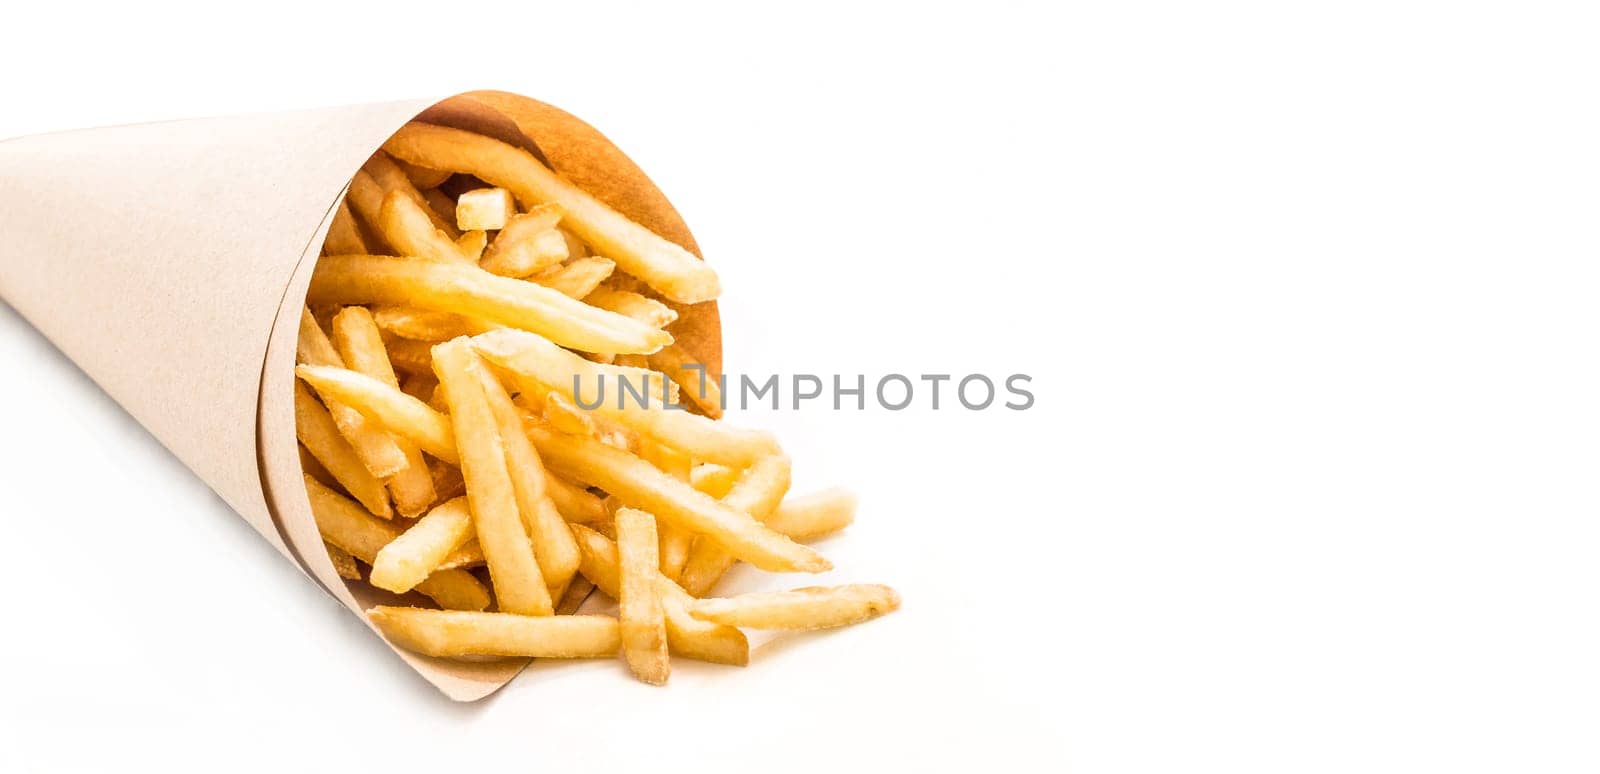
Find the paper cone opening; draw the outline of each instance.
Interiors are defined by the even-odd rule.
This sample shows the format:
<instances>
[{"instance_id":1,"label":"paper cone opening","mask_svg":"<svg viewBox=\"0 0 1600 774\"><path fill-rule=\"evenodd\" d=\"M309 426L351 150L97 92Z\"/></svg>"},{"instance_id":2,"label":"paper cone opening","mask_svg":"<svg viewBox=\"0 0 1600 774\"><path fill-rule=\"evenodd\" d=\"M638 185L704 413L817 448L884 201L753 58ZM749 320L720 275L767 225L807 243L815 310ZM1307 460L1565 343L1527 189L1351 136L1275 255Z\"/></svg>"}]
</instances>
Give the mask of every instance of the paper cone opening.
<instances>
[{"instance_id":1,"label":"paper cone opening","mask_svg":"<svg viewBox=\"0 0 1600 774\"><path fill-rule=\"evenodd\" d=\"M413 117L488 134L536 152L561 174L627 216L698 254L690 232L662 193L624 154L593 128L554 107L510 93L479 90L439 101L425 100L104 128L18 138L0 144L0 285L1 295L272 543L361 618L367 592L355 593L335 574L313 520L301 480L291 403L297 321L328 224L351 176L397 129ZM523 661L464 663L426 658L395 649L416 671L454 700L475 700L491 693L520 671ZM692 306L671 329L683 347L720 373L720 324L714 303Z\"/></svg>"}]
</instances>

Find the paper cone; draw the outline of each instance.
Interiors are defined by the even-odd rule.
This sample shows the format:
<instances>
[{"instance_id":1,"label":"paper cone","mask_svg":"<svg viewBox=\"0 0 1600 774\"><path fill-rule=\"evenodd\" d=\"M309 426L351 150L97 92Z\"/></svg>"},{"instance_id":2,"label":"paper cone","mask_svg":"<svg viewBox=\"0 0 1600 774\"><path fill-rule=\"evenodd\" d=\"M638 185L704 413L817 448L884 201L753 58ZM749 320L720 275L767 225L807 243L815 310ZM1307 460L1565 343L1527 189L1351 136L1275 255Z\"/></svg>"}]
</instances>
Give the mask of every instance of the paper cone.
<instances>
[{"instance_id":1,"label":"paper cone","mask_svg":"<svg viewBox=\"0 0 1600 774\"><path fill-rule=\"evenodd\" d=\"M473 92L449 98L103 128L17 138L0 145L0 294L278 549L359 616L370 592L349 590L331 567L304 495L292 414L293 361L299 312L329 222L351 176L392 133L412 117L486 133L539 154L559 172L628 216L698 254L692 235L665 197L631 161L593 128L552 106L504 92ZM526 662L457 663L397 651L417 672L453 699L467 701L484 697L508 681ZM686 310L673 330L685 347L720 372L720 327L714 303Z\"/></svg>"}]
</instances>

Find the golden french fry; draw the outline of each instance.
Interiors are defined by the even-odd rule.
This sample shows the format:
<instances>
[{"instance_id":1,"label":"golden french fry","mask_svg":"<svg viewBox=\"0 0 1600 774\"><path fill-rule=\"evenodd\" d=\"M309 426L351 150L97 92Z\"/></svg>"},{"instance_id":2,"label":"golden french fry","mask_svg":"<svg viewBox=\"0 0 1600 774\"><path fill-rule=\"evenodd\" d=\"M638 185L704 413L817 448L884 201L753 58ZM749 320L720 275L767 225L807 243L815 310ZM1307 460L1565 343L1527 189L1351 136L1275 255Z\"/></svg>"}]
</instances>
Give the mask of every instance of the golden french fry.
<instances>
[{"instance_id":1,"label":"golden french fry","mask_svg":"<svg viewBox=\"0 0 1600 774\"><path fill-rule=\"evenodd\" d=\"M845 489L833 488L794 497L786 497L766 522L769 527L796 540L809 540L839 531L853 523L857 506L857 500L854 494Z\"/></svg>"},{"instance_id":2,"label":"golden french fry","mask_svg":"<svg viewBox=\"0 0 1600 774\"><path fill-rule=\"evenodd\" d=\"M832 567L828 561L816 552L769 529L746 514L733 510L633 455L590 438L557 434L544 426L526 425L527 433L547 465L559 474L593 483L632 507L647 511L682 528L710 536L734 556L765 570L780 572L795 571L820 572Z\"/></svg>"},{"instance_id":3,"label":"golden french fry","mask_svg":"<svg viewBox=\"0 0 1600 774\"><path fill-rule=\"evenodd\" d=\"M348 201L342 199L335 211L324 245L324 251L333 254L364 254L372 252L354 219Z\"/></svg>"},{"instance_id":4,"label":"golden french fry","mask_svg":"<svg viewBox=\"0 0 1600 774\"><path fill-rule=\"evenodd\" d=\"M398 191L421 206L430 216L435 228L441 230L452 240L461 236L450 218L438 217L427 204L426 200L394 159L380 150L370 157L361 170L370 176L383 194ZM373 215L357 210L372 223Z\"/></svg>"},{"instance_id":5,"label":"golden french fry","mask_svg":"<svg viewBox=\"0 0 1600 774\"><path fill-rule=\"evenodd\" d=\"M482 257L489 242L488 234L484 231L469 231L464 233L455 242L457 248L469 262L478 262Z\"/></svg>"},{"instance_id":6,"label":"golden french fry","mask_svg":"<svg viewBox=\"0 0 1600 774\"><path fill-rule=\"evenodd\" d=\"M534 617L504 613L441 611L413 608L378 606L368 611L368 616L386 637L400 647L429 656L451 658L477 656L552 658L608 657L614 655L621 645L617 619L608 616L572 615Z\"/></svg>"},{"instance_id":7,"label":"golden french fry","mask_svg":"<svg viewBox=\"0 0 1600 774\"><path fill-rule=\"evenodd\" d=\"M332 563L339 577L348 580L361 580L361 574L354 558L346 551L336 546L325 542L325 547Z\"/></svg>"},{"instance_id":8,"label":"golden french fry","mask_svg":"<svg viewBox=\"0 0 1600 774\"><path fill-rule=\"evenodd\" d=\"M700 621L687 614L686 603L692 600L680 587L658 574L658 582L666 624L667 639L670 653L680 657L709 662L742 666L748 663L749 653L748 638L736 628ZM573 525L572 530L583 554L579 572L614 600L621 596L621 572L617 546L610 538L584 525Z\"/></svg>"},{"instance_id":9,"label":"golden french fry","mask_svg":"<svg viewBox=\"0 0 1600 774\"><path fill-rule=\"evenodd\" d=\"M791 480L791 465L788 457L772 456L760 460L751 466L720 501L725 506L743 513L760 522L765 522L776 509L787 491ZM700 597L709 592L734 563L734 558L712 539L703 536L696 539L682 570L682 585L691 596Z\"/></svg>"},{"instance_id":10,"label":"golden french fry","mask_svg":"<svg viewBox=\"0 0 1600 774\"><path fill-rule=\"evenodd\" d=\"M503 440L474 369L477 357L463 338L434 347L434 366L441 385L445 388L458 454L479 542L484 554L500 609L511 613L546 616L553 614L553 604L520 514L512 480L508 471Z\"/></svg>"},{"instance_id":11,"label":"golden french fry","mask_svg":"<svg viewBox=\"0 0 1600 774\"><path fill-rule=\"evenodd\" d=\"M409 305L421 308L462 314L538 333L563 346L598 352L649 353L671 342L671 336L623 316L590 307L544 286L494 275L464 264L429 262L377 256L329 256L321 260L313 276L308 296L311 303Z\"/></svg>"},{"instance_id":12,"label":"golden french fry","mask_svg":"<svg viewBox=\"0 0 1600 774\"><path fill-rule=\"evenodd\" d=\"M398 388L398 381L388 359L380 333L369 312L363 307L352 306L343 308L332 320L333 343L348 368ZM414 517L427 510L436 498L431 476L418 448L407 439L395 439L406 458L407 466L385 480L395 507L404 517Z\"/></svg>"},{"instance_id":13,"label":"golden french fry","mask_svg":"<svg viewBox=\"0 0 1600 774\"><path fill-rule=\"evenodd\" d=\"M715 464L707 463L695 466L691 472L691 484L697 489L719 500L729 492L743 474L744 469Z\"/></svg>"},{"instance_id":14,"label":"golden french fry","mask_svg":"<svg viewBox=\"0 0 1600 774\"><path fill-rule=\"evenodd\" d=\"M678 314L675 310L663 303L636 292L610 288L603 285L582 298L586 304L623 315L655 328L664 328L677 320Z\"/></svg>"},{"instance_id":15,"label":"golden french fry","mask_svg":"<svg viewBox=\"0 0 1600 774\"><path fill-rule=\"evenodd\" d=\"M586 257L592 254L592 253L586 244L568 229L559 228L561 235L567 246L568 257L572 259Z\"/></svg>"},{"instance_id":16,"label":"golden french fry","mask_svg":"<svg viewBox=\"0 0 1600 774\"><path fill-rule=\"evenodd\" d=\"M434 481L435 488L441 500L451 499L465 494L465 484L457 466L440 460L430 460L428 465Z\"/></svg>"},{"instance_id":17,"label":"golden french fry","mask_svg":"<svg viewBox=\"0 0 1600 774\"><path fill-rule=\"evenodd\" d=\"M510 193L503 188L484 188L465 192L458 197L454 217L458 228L464 231L479 230L483 231L504 229L512 216L516 214L515 204Z\"/></svg>"},{"instance_id":18,"label":"golden french fry","mask_svg":"<svg viewBox=\"0 0 1600 774\"><path fill-rule=\"evenodd\" d=\"M401 161L395 160L396 165L404 172L412 185L419 190L434 189L452 176L451 172L424 168Z\"/></svg>"},{"instance_id":19,"label":"golden french fry","mask_svg":"<svg viewBox=\"0 0 1600 774\"><path fill-rule=\"evenodd\" d=\"M677 581L688 558L694 539L693 533L671 524L658 524L660 571L664 576ZM691 477L692 460L685 454L651 441L644 441L640 444L639 455L658 469L682 481L689 482Z\"/></svg>"},{"instance_id":20,"label":"golden french fry","mask_svg":"<svg viewBox=\"0 0 1600 774\"><path fill-rule=\"evenodd\" d=\"M681 389L681 393L707 416L719 419L723 414L721 385L717 379L678 346L670 344L650 354L647 360L650 368L667 374Z\"/></svg>"},{"instance_id":21,"label":"golden french fry","mask_svg":"<svg viewBox=\"0 0 1600 774\"><path fill-rule=\"evenodd\" d=\"M455 200L441 190L435 188L421 191L422 196L431 211L441 219L448 221L454 219Z\"/></svg>"},{"instance_id":22,"label":"golden french fry","mask_svg":"<svg viewBox=\"0 0 1600 774\"><path fill-rule=\"evenodd\" d=\"M401 306L374 306L370 310L374 320L381 331L403 339L436 343L476 332L466 317L450 313L424 310Z\"/></svg>"},{"instance_id":23,"label":"golden french fry","mask_svg":"<svg viewBox=\"0 0 1600 774\"><path fill-rule=\"evenodd\" d=\"M393 517L387 494L381 481L367 470L345 438L339 434L336 425L326 409L308 392L303 384L295 382L294 406L297 437L307 450L342 487L361 502L362 506L381 518L388 519Z\"/></svg>"},{"instance_id":24,"label":"golden french fry","mask_svg":"<svg viewBox=\"0 0 1600 774\"><path fill-rule=\"evenodd\" d=\"M306 365L296 367L296 375L321 395L350 406L381 427L414 443L430 456L458 465L459 459L450 418L436 411L421 401L384 382L348 369Z\"/></svg>"},{"instance_id":25,"label":"golden french fry","mask_svg":"<svg viewBox=\"0 0 1600 774\"><path fill-rule=\"evenodd\" d=\"M426 402L432 395L437 386L437 379L430 373L408 375L406 379L401 382L400 388L402 392L421 401Z\"/></svg>"},{"instance_id":26,"label":"golden french fry","mask_svg":"<svg viewBox=\"0 0 1600 774\"><path fill-rule=\"evenodd\" d=\"M547 474L537 452L522 429L522 420L508 393L496 378L472 355L477 367L472 369L479 378L489 409L501 438L519 512L532 543L547 587L561 589L576 572L579 561L578 549L565 521L546 491Z\"/></svg>"},{"instance_id":27,"label":"golden french fry","mask_svg":"<svg viewBox=\"0 0 1600 774\"><path fill-rule=\"evenodd\" d=\"M594 435L597 428L592 417L574 404L560 392L552 389L545 392L541 407L540 415L557 430L571 434Z\"/></svg>"},{"instance_id":28,"label":"golden french fry","mask_svg":"<svg viewBox=\"0 0 1600 774\"><path fill-rule=\"evenodd\" d=\"M472 536L474 527L466 498L458 497L436 507L380 550L373 561L369 581L373 586L397 593L404 593L423 581Z\"/></svg>"},{"instance_id":29,"label":"golden french fry","mask_svg":"<svg viewBox=\"0 0 1600 774\"><path fill-rule=\"evenodd\" d=\"M408 464L403 451L394 440L355 411L334 401L326 405L327 409L340 433L350 444L358 457L371 475L381 479L399 472ZM308 309L303 311L299 328L297 347L297 362L321 366L344 367L344 361Z\"/></svg>"},{"instance_id":30,"label":"golden french fry","mask_svg":"<svg viewBox=\"0 0 1600 774\"><path fill-rule=\"evenodd\" d=\"M345 550L357 559L371 565L382 548L400 535L398 527L374 518L350 500L308 477L304 481L314 518L325 541ZM483 610L490 602L488 592L471 574L458 569L436 571L414 588L445 608L465 610Z\"/></svg>"},{"instance_id":31,"label":"golden french fry","mask_svg":"<svg viewBox=\"0 0 1600 774\"><path fill-rule=\"evenodd\" d=\"M581 299L593 292L615 269L615 263L609 259L595 256L585 258L575 259L565 264L551 267L530 277L530 280L558 291L574 299Z\"/></svg>"},{"instance_id":32,"label":"golden french fry","mask_svg":"<svg viewBox=\"0 0 1600 774\"><path fill-rule=\"evenodd\" d=\"M570 523L588 523L605 520L610 517L600 498L578 486L567 482L546 471L546 490L548 495L555 504L558 512Z\"/></svg>"},{"instance_id":33,"label":"golden french fry","mask_svg":"<svg viewBox=\"0 0 1600 774\"><path fill-rule=\"evenodd\" d=\"M297 443L297 450L304 474L310 476L331 487L339 486L338 482L332 475L303 445Z\"/></svg>"},{"instance_id":34,"label":"golden french fry","mask_svg":"<svg viewBox=\"0 0 1600 774\"><path fill-rule=\"evenodd\" d=\"M891 587L872 584L851 584L831 587L806 587L788 591L745 594L733 597L696 600L687 603L688 611L697 619L728 625L761 629L807 630L838 627L867 621L898 609L901 601L899 596Z\"/></svg>"},{"instance_id":35,"label":"golden french fry","mask_svg":"<svg viewBox=\"0 0 1600 774\"><path fill-rule=\"evenodd\" d=\"M539 205L522 214L511 215L483 257L481 267L496 274L514 277L524 277L551 266L559 264L568 257L567 244L555 227L562 212L555 205Z\"/></svg>"},{"instance_id":36,"label":"golden french fry","mask_svg":"<svg viewBox=\"0 0 1600 774\"><path fill-rule=\"evenodd\" d=\"M676 302L693 303L714 299L721 291L715 272L690 252L644 228L553 173L528 152L488 137L456 129L413 122L400 129L384 146L386 151L401 159L433 168L444 168L471 175L509 191L526 207L550 202L564 209L563 224L599 253L615 259L622 268Z\"/></svg>"},{"instance_id":37,"label":"golden french fry","mask_svg":"<svg viewBox=\"0 0 1600 774\"><path fill-rule=\"evenodd\" d=\"M579 574L573 578L569 584L561 599L556 605L557 616L574 614L588 598L596 588L594 584Z\"/></svg>"},{"instance_id":38,"label":"golden french fry","mask_svg":"<svg viewBox=\"0 0 1600 774\"><path fill-rule=\"evenodd\" d=\"M417 202L401 191L390 191L383 197L376 225L387 243L396 251L405 256L443 262L472 263L450 235L434 226L425 204Z\"/></svg>"},{"instance_id":39,"label":"golden french fry","mask_svg":"<svg viewBox=\"0 0 1600 774\"><path fill-rule=\"evenodd\" d=\"M631 671L642 681L657 685L665 684L670 673L664 613L660 594L658 542L654 517L644 511L622 508L616 515L620 577L619 615L623 655Z\"/></svg>"},{"instance_id":40,"label":"golden french fry","mask_svg":"<svg viewBox=\"0 0 1600 774\"><path fill-rule=\"evenodd\" d=\"M416 341L385 335L384 342L391 364L396 370L411 374L423 374L432 375L431 350L432 342Z\"/></svg>"},{"instance_id":41,"label":"golden french fry","mask_svg":"<svg viewBox=\"0 0 1600 774\"><path fill-rule=\"evenodd\" d=\"M525 379L563 396L592 413L612 420L659 443L695 458L743 468L756 460L780 452L777 442L769 432L739 428L680 410L666 409L661 398L661 374L624 367L594 364L537 335L522 331L502 329L474 336L471 343L480 354L515 377Z\"/></svg>"}]
</instances>

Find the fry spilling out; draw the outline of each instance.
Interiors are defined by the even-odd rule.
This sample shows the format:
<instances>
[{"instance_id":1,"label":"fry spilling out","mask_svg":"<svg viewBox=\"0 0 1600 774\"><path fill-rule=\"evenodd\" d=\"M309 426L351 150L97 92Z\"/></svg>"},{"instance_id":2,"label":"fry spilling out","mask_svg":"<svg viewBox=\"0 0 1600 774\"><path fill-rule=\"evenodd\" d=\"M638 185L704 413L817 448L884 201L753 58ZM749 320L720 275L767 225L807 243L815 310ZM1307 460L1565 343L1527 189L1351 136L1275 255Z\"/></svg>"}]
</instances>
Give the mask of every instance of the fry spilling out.
<instances>
[{"instance_id":1,"label":"fry spilling out","mask_svg":"<svg viewBox=\"0 0 1600 774\"><path fill-rule=\"evenodd\" d=\"M273 545L371 626L417 671L455 700L479 699L510 680L529 658L609 658L644 682L667 683L675 658L742 666L750 660L745 629L818 629L855 624L897 609L898 594L878 585L816 586L809 576L833 567L809 542L852 523L856 500L843 490L790 493L791 461L774 435L728 422L699 383L722 372L718 277L663 193L619 150L586 123L539 101L501 92L471 92L453 98L96 129L20 138L0 143L0 294L184 462ZM719 581L741 561L767 573L774 591L718 598ZM627 383L648 400L594 403L586 386Z\"/></svg>"}]
</instances>

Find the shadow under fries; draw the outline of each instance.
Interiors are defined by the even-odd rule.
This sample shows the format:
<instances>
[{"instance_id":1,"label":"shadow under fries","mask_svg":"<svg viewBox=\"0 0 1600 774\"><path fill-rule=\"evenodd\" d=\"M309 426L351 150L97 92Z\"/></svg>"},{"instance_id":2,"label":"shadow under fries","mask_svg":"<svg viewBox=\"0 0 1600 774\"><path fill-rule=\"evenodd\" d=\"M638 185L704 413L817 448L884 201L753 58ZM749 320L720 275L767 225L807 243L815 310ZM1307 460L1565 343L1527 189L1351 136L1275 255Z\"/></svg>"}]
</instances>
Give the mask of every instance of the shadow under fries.
<instances>
[{"instance_id":1,"label":"shadow under fries","mask_svg":"<svg viewBox=\"0 0 1600 774\"><path fill-rule=\"evenodd\" d=\"M371 636L364 623L351 615L313 580L280 554L227 504L89 376L4 300L0 300L0 331L27 346L38 363L75 382L77 399L90 405L98 414L97 421L115 422L107 431L147 447L149 460L159 460L168 474L162 486L184 486L205 497L210 506L194 512L228 525L222 529L232 536L230 545L216 546L216 550L250 563L265 574L281 576L276 582L286 583L342 631L340 638L359 651L349 656L380 664L382 669L396 676L382 678L405 687L418 705L436 707L444 714L464 717L477 714L491 701L487 699L472 703L440 702L438 692L424 681L416 679L415 672L393 654L380 638ZM181 520L192 517L186 509L160 509L142 517ZM182 546L173 545L169 561L183 561ZM317 691L320 687L307 685L307 691ZM249 636L242 631L235 636Z\"/></svg>"}]
</instances>

